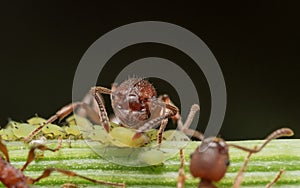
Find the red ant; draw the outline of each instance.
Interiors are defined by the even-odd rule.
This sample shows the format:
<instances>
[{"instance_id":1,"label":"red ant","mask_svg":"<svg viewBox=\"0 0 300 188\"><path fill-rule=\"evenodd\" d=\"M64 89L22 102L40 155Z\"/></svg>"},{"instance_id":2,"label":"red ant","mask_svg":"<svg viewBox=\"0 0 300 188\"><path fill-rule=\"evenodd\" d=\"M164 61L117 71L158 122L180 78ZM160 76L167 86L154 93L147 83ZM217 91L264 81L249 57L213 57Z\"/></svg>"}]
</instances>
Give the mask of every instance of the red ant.
<instances>
[{"instance_id":1,"label":"red ant","mask_svg":"<svg viewBox=\"0 0 300 188\"><path fill-rule=\"evenodd\" d=\"M214 137L210 137L203 139L203 135L200 133L198 133L201 137L202 142L191 155L190 167L190 171L193 177L202 178L198 186L200 188L217 188L212 182L217 182L221 180L224 176L230 163L228 150L230 146L249 152L249 153L242 168L237 176L233 188L239 188L242 181L242 176L251 155L260 151L273 139L278 138L284 136L291 136L294 134L292 130L288 128L282 128L275 131L268 136L263 144L258 148L256 147L253 149L246 148L235 144L227 143L221 138ZM181 164L179 173L177 188L183 188L185 179L184 172L184 159L182 149L180 152ZM275 183L279 178L283 172L282 170L278 175L272 183L267 186L269 187Z\"/></svg>"},{"instance_id":2,"label":"red ant","mask_svg":"<svg viewBox=\"0 0 300 188\"><path fill-rule=\"evenodd\" d=\"M39 145L31 147L28 154L27 160L23 167L19 169L13 166L10 162L8 151L6 147L7 146L2 143L0 136L0 149L3 154L4 154L5 158L4 160L4 158L0 156L0 180L6 187L11 188L25 188L29 187L30 184L33 184L39 181L44 178L49 177L52 172L56 171L68 176L76 176L92 182L94 183L107 185L114 186L125 187L125 183L117 183L107 182L99 180L95 180L81 175L77 174L74 172L67 170L52 168L48 168L43 171L42 175L36 178L32 178L24 175L24 171L27 167L35 158L35 150L38 149L42 151L48 150L54 152L58 150L61 146L61 139L58 147L54 149L49 148L43 145Z\"/></svg>"},{"instance_id":3,"label":"red ant","mask_svg":"<svg viewBox=\"0 0 300 188\"><path fill-rule=\"evenodd\" d=\"M144 79L134 77L127 80L117 86L117 84L113 84L111 90L104 87L97 86L90 89L90 93L93 97L92 101L87 98L87 102L77 102L65 106L41 125L25 138L26 143L41 130L45 124L51 123L57 119L61 120L62 119L71 113L79 106L84 110L86 115L95 122L99 122L105 129L108 134L110 130L109 120L101 94L108 94L111 98L111 104L115 115L124 127L135 129L136 132L132 139L137 139L145 132L150 129L160 125L158 133L158 144L160 144L162 140L162 134L165 128L169 118L170 118L176 121L180 120L179 110L175 105L171 104L169 97L165 95L157 97L157 92L150 82ZM199 109L199 105L194 105L192 109L186 124L190 123L196 113ZM184 129L183 132L193 135L193 132ZM182 126L182 122L178 127L183 129L189 125ZM96 113L93 109L97 106ZM93 103L92 108L88 105ZM94 105L96 100L96 106Z\"/></svg>"}]
</instances>

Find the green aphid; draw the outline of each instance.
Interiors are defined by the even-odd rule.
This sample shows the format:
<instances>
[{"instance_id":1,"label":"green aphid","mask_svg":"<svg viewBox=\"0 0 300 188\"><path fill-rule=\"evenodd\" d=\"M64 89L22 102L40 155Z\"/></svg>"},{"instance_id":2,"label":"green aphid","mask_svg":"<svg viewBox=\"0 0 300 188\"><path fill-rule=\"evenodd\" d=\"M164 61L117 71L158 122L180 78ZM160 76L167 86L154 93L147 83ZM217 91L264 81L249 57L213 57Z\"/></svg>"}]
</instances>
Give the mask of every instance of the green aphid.
<instances>
[{"instance_id":1,"label":"green aphid","mask_svg":"<svg viewBox=\"0 0 300 188\"><path fill-rule=\"evenodd\" d=\"M136 131L135 130L123 127L117 127L113 129L112 129L109 134L113 139L110 141L115 145L121 147L138 147L143 146L148 143L149 143L150 140L149 139L146 135L142 134L139 138L135 139L133 139L133 138L136 133Z\"/></svg>"},{"instance_id":2,"label":"green aphid","mask_svg":"<svg viewBox=\"0 0 300 188\"><path fill-rule=\"evenodd\" d=\"M103 144L109 144L110 142L109 136L107 132L106 131L103 126L99 125L94 125L94 129L92 130L88 136L88 139L90 139L94 141L98 141L102 143Z\"/></svg>"},{"instance_id":3,"label":"green aphid","mask_svg":"<svg viewBox=\"0 0 300 188\"><path fill-rule=\"evenodd\" d=\"M146 135L150 140L151 141L157 140L157 138L158 130L156 129L151 129L149 130L145 133Z\"/></svg>"},{"instance_id":4,"label":"green aphid","mask_svg":"<svg viewBox=\"0 0 300 188\"><path fill-rule=\"evenodd\" d=\"M42 131L43 135L48 138L58 138L56 137L66 138L67 133L66 132L63 128L57 125L53 124L48 124L44 125L44 126L41 131Z\"/></svg>"},{"instance_id":5,"label":"green aphid","mask_svg":"<svg viewBox=\"0 0 300 188\"><path fill-rule=\"evenodd\" d=\"M44 125L41 131L45 137L52 139L55 138L59 137L66 138L66 134L67 134L65 130L61 127L57 125L53 124L48 124ZM27 120L27 122L35 127L41 125L47 121L47 120L43 118L38 116L39 115L35 115L35 116Z\"/></svg>"},{"instance_id":6,"label":"green aphid","mask_svg":"<svg viewBox=\"0 0 300 188\"><path fill-rule=\"evenodd\" d=\"M80 132L81 136L85 139L89 137L88 136L93 130L93 126L91 122L88 119L81 116L77 115L74 114L66 119L66 122L68 122L69 127L73 129L75 129L76 128L70 126L77 126L77 128Z\"/></svg>"},{"instance_id":7,"label":"green aphid","mask_svg":"<svg viewBox=\"0 0 300 188\"><path fill-rule=\"evenodd\" d=\"M24 138L30 134L31 132L37 128L38 127L27 123L21 123L13 121L10 121L9 123L12 127L13 134L19 139Z\"/></svg>"},{"instance_id":8,"label":"green aphid","mask_svg":"<svg viewBox=\"0 0 300 188\"><path fill-rule=\"evenodd\" d=\"M146 135L142 134L139 138L135 139L132 139L136 132L134 129L126 128L119 125L113 122L110 122L110 131L108 134L102 125L94 125L92 130L89 131L88 138L94 141L98 141L102 143L103 144L116 146L121 147L140 147L147 144L149 142L149 138Z\"/></svg>"},{"instance_id":9,"label":"green aphid","mask_svg":"<svg viewBox=\"0 0 300 188\"><path fill-rule=\"evenodd\" d=\"M0 135L3 140L12 141L18 140L17 139L17 138L14 134L12 130L12 127L10 126L8 126L5 128L0 129Z\"/></svg>"},{"instance_id":10,"label":"green aphid","mask_svg":"<svg viewBox=\"0 0 300 188\"><path fill-rule=\"evenodd\" d=\"M80 138L81 137L81 133L77 126L75 125L67 125L62 127L66 133L67 136L71 136L76 139Z\"/></svg>"},{"instance_id":11,"label":"green aphid","mask_svg":"<svg viewBox=\"0 0 300 188\"><path fill-rule=\"evenodd\" d=\"M84 131L88 131L93 129L93 125L92 124L88 119L78 115L73 115L66 119L66 120L68 123L68 125L77 125L79 129L80 130Z\"/></svg>"},{"instance_id":12,"label":"green aphid","mask_svg":"<svg viewBox=\"0 0 300 188\"><path fill-rule=\"evenodd\" d=\"M35 116L27 120L27 124L28 123L32 125L40 125L44 123L45 121L46 123L46 119L42 118L37 115L35 115Z\"/></svg>"},{"instance_id":13,"label":"green aphid","mask_svg":"<svg viewBox=\"0 0 300 188\"><path fill-rule=\"evenodd\" d=\"M138 155L139 160L143 161L144 162L149 165L155 165L162 164L165 160L166 159L163 152L159 150L155 149L150 149L150 150L142 152Z\"/></svg>"}]
</instances>

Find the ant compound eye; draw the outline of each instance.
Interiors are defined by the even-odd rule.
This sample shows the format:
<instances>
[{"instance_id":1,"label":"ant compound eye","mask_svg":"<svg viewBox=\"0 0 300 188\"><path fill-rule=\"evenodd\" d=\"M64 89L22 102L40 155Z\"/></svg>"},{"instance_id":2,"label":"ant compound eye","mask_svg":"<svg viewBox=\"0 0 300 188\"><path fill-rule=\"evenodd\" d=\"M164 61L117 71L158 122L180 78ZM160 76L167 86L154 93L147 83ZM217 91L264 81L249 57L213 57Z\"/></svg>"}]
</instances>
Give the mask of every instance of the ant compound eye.
<instances>
[{"instance_id":1,"label":"ant compound eye","mask_svg":"<svg viewBox=\"0 0 300 188\"><path fill-rule=\"evenodd\" d=\"M193 156L194 152L190 154L190 160Z\"/></svg>"},{"instance_id":2,"label":"ant compound eye","mask_svg":"<svg viewBox=\"0 0 300 188\"><path fill-rule=\"evenodd\" d=\"M230 164L230 160L226 160L225 163L226 166L229 166Z\"/></svg>"}]
</instances>

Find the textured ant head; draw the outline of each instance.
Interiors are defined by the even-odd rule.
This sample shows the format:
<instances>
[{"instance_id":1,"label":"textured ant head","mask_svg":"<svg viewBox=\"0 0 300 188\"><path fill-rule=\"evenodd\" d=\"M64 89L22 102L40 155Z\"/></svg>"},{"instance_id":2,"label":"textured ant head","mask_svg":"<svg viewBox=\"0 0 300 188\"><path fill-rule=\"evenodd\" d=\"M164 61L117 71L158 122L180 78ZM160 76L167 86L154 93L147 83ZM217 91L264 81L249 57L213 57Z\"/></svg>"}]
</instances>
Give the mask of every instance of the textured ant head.
<instances>
[{"instance_id":1,"label":"textured ant head","mask_svg":"<svg viewBox=\"0 0 300 188\"><path fill-rule=\"evenodd\" d=\"M150 118L152 110L153 110L154 106L152 103L153 100L156 99L157 95L155 88L146 80L139 78L130 78L122 83L122 84L118 86L114 85L112 87L112 96L111 94L112 105L115 115L119 118L122 123L130 127L138 127L144 124L144 122Z\"/></svg>"},{"instance_id":2,"label":"textured ant head","mask_svg":"<svg viewBox=\"0 0 300 188\"><path fill-rule=\"evenodd\" d=\"M226 142L223 139L214 137L210 137L203 140L200 146L198 146L194 153L191 156L190 170L192 175L195 177L199 177L199 178L211 181L218 181L223 178L226 172L229 165L229 161L228 146Z\"/></svg>"}]
</instances>

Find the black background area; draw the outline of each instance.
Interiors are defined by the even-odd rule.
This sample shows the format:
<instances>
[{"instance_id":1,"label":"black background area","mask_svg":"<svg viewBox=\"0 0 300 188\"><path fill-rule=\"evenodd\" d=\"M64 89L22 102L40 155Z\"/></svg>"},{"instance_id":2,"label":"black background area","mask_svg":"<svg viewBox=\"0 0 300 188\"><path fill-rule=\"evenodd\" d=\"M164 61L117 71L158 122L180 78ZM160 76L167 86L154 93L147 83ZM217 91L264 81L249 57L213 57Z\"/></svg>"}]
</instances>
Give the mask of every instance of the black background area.
<instances>
[{"instance_id":1,"label":"black background area","mask_svg":"<svg viewBox=\"0 0 300 188\"><path fill-rule=\"evenodd\" d=\"M62 106L71 102L73 76L77 66L82 56L91 44L100 37L111 30L132 22L152 20L169 22L185 28L196 34L206 43L217 59L223 72L226 84L228 101L226 115L220 134L224 138L229 140L262 138L275 129L284 126L293 128L299 139L300 123L300 92L299 17L299 4L295 1L253 1L245 2L234 1L218 2L203 2L199 0L197 4L190 2L138 2L130 3L113 1L109 3L86 1L27 1L1 2L0 11L0 22L1 26L0 45L1 50L0 61L0 83L1 87L0 124L5 125L9 117L18 121L23 121L37 113L41 116L48 117L54 113ZM210 105L210 101L205 101L208 94L202 79L202 109L206 114ZM163 48L167 51L172 49L159 46L148 53ZM110 78L103 75L103 79L112 80ZM112 83L104 83L108 88ZM139 53L133 56L138 57Z\"/></svg>"}]
</instances>

